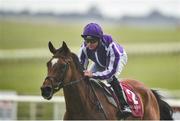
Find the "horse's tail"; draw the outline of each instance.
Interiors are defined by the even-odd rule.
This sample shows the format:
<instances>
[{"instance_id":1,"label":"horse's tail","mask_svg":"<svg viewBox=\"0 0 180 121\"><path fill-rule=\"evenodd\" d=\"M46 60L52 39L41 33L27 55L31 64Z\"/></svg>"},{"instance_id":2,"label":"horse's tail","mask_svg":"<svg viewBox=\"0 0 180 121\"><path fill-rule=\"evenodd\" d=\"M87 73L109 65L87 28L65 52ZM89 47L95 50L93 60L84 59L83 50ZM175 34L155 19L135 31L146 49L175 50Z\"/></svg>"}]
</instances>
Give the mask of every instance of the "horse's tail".
<instances>
[{"instance_id":1,"label":"horse's tail","mask_svg":"<svg viewBox=\"0 0 180 121\"><path fill-rule=\"evenodd\" d=\"M173 116L173 111L171 107L168 103L161 99L162 98L161 95L158 94L156 90L151 90L156 98L159 105L160 113L160 120L173 120L172 114Z\"/></svg>"}]
</instances>

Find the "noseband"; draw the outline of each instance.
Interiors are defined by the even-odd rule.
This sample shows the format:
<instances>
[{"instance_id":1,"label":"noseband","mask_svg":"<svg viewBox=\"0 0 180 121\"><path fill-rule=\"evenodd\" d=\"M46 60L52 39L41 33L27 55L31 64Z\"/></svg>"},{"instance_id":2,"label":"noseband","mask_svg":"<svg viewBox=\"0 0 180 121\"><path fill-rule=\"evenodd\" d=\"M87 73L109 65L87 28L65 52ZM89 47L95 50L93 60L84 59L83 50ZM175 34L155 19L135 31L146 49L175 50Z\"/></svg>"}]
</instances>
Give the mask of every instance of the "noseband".
<instances>
[{"instance_id":1,"label":"noseband","mask_svg":"<svg viewBox=\"0 0 180 121\"><path fill-rule=\"evenodd\" d=\"M65 68L63 72L63 74L62 78L63 76L62 80L58 80L56 77L50 76L48 76L44 79L46 80L50 80L51 82L51 86L52 84L53 91L57 91L61 88L62 88L76 84L82 80L82 79L74 81L71 81L67 83L64 83L64 80L68 70L69 66L70 65L66 63L65 66ZM54 80L59 83L57 85L56 87L53 83L53 79Z\"/></svg>"}]
</instances>

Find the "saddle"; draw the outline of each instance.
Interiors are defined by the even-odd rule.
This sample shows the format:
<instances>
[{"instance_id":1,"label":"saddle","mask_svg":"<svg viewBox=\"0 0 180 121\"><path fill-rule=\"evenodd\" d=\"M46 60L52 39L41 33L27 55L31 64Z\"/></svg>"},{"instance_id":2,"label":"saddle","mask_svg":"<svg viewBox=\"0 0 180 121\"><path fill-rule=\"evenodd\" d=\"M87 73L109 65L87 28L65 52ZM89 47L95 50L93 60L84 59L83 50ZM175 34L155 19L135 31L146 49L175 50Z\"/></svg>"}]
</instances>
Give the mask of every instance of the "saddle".
<instances>
[{"instance_id":1,"label":"saddle","mask_svg":"<svg viewBox=\"0 0 180 121\"><path fill-rule=\"evenodd\" d=\"M132 111L132 115L135 117L140 118L142 118L143 114L143 112L142 103L140 98L139 95L137 95L131 86L120 81L121 84L127 100L127 102L129 105ZM90 79L91 83L92 81L93 86L95 85L101 88L105 91L105 95L109 103L113 105L115 107L120 109L120 104L118 98L115 93L113 89L110 84L105 83L106 81L102 82L104 81L99 81L94 79Z\"/></svg>"}]
</instances>

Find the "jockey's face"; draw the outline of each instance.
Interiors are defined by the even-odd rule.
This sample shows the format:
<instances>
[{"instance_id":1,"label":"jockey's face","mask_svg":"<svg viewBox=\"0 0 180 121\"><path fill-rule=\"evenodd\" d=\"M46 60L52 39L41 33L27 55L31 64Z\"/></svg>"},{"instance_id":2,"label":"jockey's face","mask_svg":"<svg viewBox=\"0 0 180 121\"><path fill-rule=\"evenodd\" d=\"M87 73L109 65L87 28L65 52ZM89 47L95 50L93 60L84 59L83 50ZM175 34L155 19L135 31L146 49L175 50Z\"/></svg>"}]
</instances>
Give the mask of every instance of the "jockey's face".
<instances>
[{"instance_id":1,"label":"jockey's face","mask_svg":"<svg viewBox=\"0 0 180 121\"><path fill-rule=\"evenodd\" d=\"M91 50L97 49L96 48L98 45L98 41L93 40L89 41L86 40L86 45L87 43L86 47Z\"/></svg>"}]
</instances>

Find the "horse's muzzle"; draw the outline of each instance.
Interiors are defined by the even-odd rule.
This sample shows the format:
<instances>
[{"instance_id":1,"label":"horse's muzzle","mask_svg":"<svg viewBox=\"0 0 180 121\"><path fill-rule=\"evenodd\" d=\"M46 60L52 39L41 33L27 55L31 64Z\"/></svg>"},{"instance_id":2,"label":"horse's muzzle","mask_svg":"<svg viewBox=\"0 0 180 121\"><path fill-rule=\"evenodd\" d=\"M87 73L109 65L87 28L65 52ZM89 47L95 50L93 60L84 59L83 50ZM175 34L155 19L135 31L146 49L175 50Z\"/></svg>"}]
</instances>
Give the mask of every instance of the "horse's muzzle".
<instances>
[{"instance_id":1,"label":"horse's muzzle","mask_svg":"<svg viewBox=\"0 0 180 121\"><path fill-rule=\"evenodd\" d=\"M50 100L51 99L53 94L53 90L52 87L48 86L44 86L46 87L41 87L41 93L44 98L48 100Z\"/></svg>"}]
</instances>

